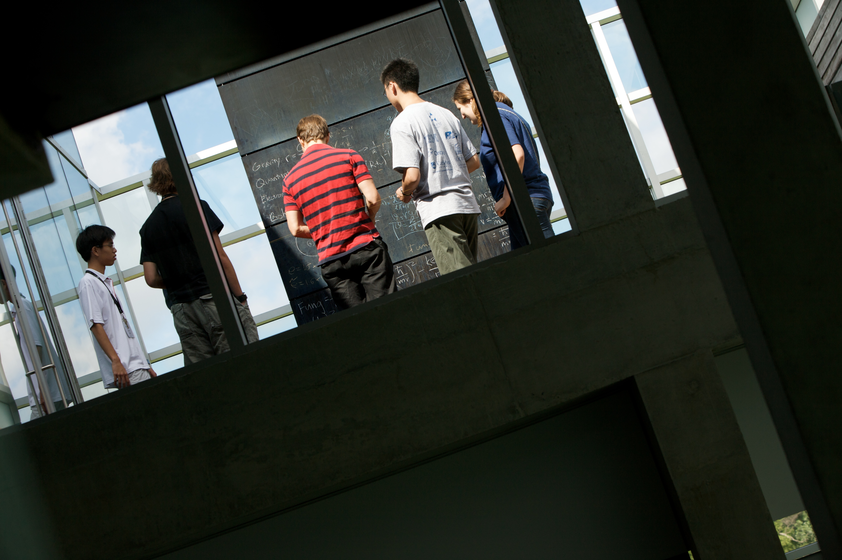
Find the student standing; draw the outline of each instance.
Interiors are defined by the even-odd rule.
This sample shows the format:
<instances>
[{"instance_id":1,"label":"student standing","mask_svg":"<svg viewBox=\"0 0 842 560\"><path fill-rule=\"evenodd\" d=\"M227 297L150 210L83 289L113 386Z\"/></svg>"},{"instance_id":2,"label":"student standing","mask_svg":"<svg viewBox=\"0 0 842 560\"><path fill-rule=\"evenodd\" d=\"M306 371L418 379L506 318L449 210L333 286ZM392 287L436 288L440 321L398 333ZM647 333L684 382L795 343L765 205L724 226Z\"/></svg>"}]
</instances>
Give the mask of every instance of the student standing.
<instances>
[{"instance_id":1,"label":"student standing","mask_svg":"<svg viewBox=\"0 0 842 560\"><path fill-rule=\"evenodd\" d=\"M123 306L116 294L110 277L105 275L105 269L116 261L116 250L113 240L115 232L106 226L92 225L81 231L76 240L76 247L83 260L87 260L88 266L77 288L80 303L88 325L96 342L95 350L105 388L123 388L157 376L145 356L123 310Z\"/></svg>"},{"instance_id":2,"label":"student standing","mask_svg":"<svg viewBox=\"0 0 842 560\"><path fill-rule=\"evenodd\" d=\"M330 137L327 123L323 117L314 114L301 119L297 127L297 137L304 153L301 159L285 177L283 187L285 210L289 230L295 237L312 238L316 245L322 275L339 309L346 309L394 292L396 288L393 268L387 247L375 226L375 218L382 201L362 157L354 150L333 148L328 144Z\"/></svg>"},{"instance_id":3,"label":"student standing","mask_svg":"<svg viewBox=\"0 0 842 560\"><path fill-rule=\"evenodd\" d=\"M550 219L550 213L553 203L548 177L541 171L537 148L529 126L523 118L512 109L512 101L500 91L493 91L493 96L516 160L520 168L545 238L554 236ZM527 245L527 239L519 217L515 211L507 211L511 201L511 197L502 175L496 155L493 150L487 129L483 126L473 93L467 80L463 80L456 88L453 95L453 101L464 119L468 119L473 124L482 127L480 158L490 190L496 202L495 213L506 221L509 227L512 249Z\"/></svg>"},{"instance_id":4,"label":"student standing","mask_svg":"<svg viewBox=\"0 0 842 560\"><path fill-rule=\"evenodd\" d=\"M479 168L479 157L457 118L448 110L423 100L418 94L419 82L419 70L413 62L405 59L396 59L386 65L380 75L387 99L399 113L390 126L394 169L403 175L401 185L396 191L396 197L404 203L413 200L421 220L432 252L442 275L476 263L479 205L471 189L470 173Z\"/></svg>"}]
</instances>

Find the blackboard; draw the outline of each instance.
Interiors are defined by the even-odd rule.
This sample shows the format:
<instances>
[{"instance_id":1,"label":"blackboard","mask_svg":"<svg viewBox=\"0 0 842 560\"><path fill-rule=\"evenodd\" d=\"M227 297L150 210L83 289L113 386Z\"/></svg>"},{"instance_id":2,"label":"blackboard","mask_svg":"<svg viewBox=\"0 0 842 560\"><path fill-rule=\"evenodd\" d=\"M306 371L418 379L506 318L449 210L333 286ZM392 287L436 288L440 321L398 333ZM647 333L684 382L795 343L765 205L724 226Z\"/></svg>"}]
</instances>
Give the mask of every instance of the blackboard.
<instances>
[{"instance_id":1,"label":"blackboard","mask_svg":"<svg viewBox=\"0 0 842 560\"><path fill-rule=\"evenodd\" d=\"M391 169L392 156L389 128L397 113L385 98L379 76L383 66L394 58L405 57L416 61L421 75L420 93L423 99L449 109L456 117L460 116L450 98L457 83L465 76L441 10L435 9L349 40L314 49L299 56L240 73L232 81L218 80L220 92L278 268L299 325L332 314L337 310L322 278L314 241L294 238L288 230L283 205L282 182L303 153L294 134L299 118L317 112L329 122L332 146L356 150L365 160L383 201L376 224L389 249L399 289L439 276L414 204L402 204L394 195L401 177ZM494 203L481 169L472 174L472 187L482 210L479 220L479 261L509 251L508 228L493 212ZM478 150L481 130L462 120L467 136ZM493 78L488 70L485 77L493 88Z\"/></svg>"},{"instance_id":2,"label":"blackboard","mask_svg":"<svg viewBox=\"0 0 842 560\"><path fill-rule=\"evenodd\" d=\"M337 312L338 310L330 294L328 289L323 289L299 298L291 302L293 313L299 325L323 318Z\"/></svg>"},{"instance_id":3,"label":"blackboard","mask_svg":"<svg viewBox=\"0 0 842 560\"><path fill-rule=\"evenodd\" d=\"M421 77L420 91L423 92L464 77L463 69L442 12L437 10L389 27L322 50L309 55L220 86L219 91L241 154L248 154L295 137L295 128L301 117L318 112L331 124L381 107L385 101L379 77L384 66L393 59L403 57L411 59L418 65Z\"/></svg>"},{"instance_id":4,"label":"blackboard","mask_svg":"<svg viewBox=\"0 0 842 560\"><path fill-rule=\"evenodd\" d=\"M377 110L330 126L330 146L354 149L366 160L367 167L385 202L394 195L400 175L391 168L392 156L389 128L397 112L392 106L388 105ZM267 228L284 220L282 189L283 179L300 159L302 151L296 138L243 157L243 162L262 220ZM480 231L502 226L503 222L493 212L494 201L488 190L484 175L481 168L472 175L473 188L483 212L480 218ZM458 81L424 94L424 99L451 110L455 116L460 117L450 98ZM464 119L462 123L468 137L478 151L481 131ZM390 191L382 188L391 184L396 184Z\"/></svg>"},{"instance_id":5,"label":"blackboard","mask_svg":"<svg viewBox=\"0 0 842 560\"><path fill-rule=\"evenodd\" d=\"M295 298L327 287L322 279L315 245L312 240L292 237L285 221L267 230L267 236L288 296L291 302Z\"/></svg>"}]
</instances>

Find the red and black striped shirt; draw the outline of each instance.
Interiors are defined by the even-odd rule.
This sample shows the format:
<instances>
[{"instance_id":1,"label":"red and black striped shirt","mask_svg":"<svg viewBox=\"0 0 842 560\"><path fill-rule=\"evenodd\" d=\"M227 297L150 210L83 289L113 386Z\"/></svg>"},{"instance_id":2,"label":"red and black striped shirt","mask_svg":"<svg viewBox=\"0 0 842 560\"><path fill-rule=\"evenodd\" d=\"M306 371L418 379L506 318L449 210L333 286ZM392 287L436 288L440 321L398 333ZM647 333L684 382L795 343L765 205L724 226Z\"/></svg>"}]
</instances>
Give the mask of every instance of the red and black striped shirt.
<instances>
[{"instance_id":1,"label":"red and black striped shirt","mask_svg":"<svg viewBox=\"0 0 842 560\"><path fill-rule=\"evenodd\" d=\"M284 179L283 188L285 211L298 211L309 229L318 251L320 265L350 253L370 243L379 234L365 211L365 200L357 184L367 179L372 179L362 157L354 150L334 148L326 144L314 144L307 148L301 159Z\"/></svg>"}]
</instances>

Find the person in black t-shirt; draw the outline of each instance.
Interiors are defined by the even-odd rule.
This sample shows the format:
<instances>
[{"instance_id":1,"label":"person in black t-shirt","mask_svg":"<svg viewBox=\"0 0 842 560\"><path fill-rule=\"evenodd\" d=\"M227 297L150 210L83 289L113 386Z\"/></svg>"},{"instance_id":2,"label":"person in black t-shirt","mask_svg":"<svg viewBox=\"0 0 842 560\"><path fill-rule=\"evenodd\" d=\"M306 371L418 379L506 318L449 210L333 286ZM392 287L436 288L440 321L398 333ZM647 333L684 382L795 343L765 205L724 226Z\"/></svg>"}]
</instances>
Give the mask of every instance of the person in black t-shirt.
<instances>
[{"instance_id":1,"label":"person in black t-shirt","mask_svg":"<svg viewBox=\"0 0 842 560\"><path fill-rule=\"evenodd\" d=\"M140 229L141 245L141 260L147 285L154 288L165 289L165 298L172 313L175 327L181 341L185 366L228 350L228 344L203 270L179 200L167 161L162 157L153 163L149 189L163 198ZM247 303L247 296L241 289L236 272L219 239L223 224L205 201L201 201L202 209L213 239L229 287L237 303L237 309L249 343L259 340L255 324Z\"/></svg>"}]
</instances>

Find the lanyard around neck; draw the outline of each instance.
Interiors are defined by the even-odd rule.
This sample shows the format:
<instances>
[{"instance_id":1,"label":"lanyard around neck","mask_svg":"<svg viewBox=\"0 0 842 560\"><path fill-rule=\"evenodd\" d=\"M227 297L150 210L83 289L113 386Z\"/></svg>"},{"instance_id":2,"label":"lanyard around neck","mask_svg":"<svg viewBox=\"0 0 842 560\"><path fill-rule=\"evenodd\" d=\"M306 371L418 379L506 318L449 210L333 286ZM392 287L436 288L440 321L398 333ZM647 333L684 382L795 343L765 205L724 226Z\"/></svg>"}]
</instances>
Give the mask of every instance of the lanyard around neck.
<instances>
[{"instance_id":1,"label":"lanyard around neck","mask_svg":"<svg viewBox=\"0 0 842 560\"><path fill-rule=\"evenodd\" d=\"M101 278L89 270L86 270L85 273L93 276L99 280L106 288L109 294L117 307L120 314L123 315L123 311L121 305L119 301L114 294L108 287L107 283Z\"/></svg>"}]
</instances>

